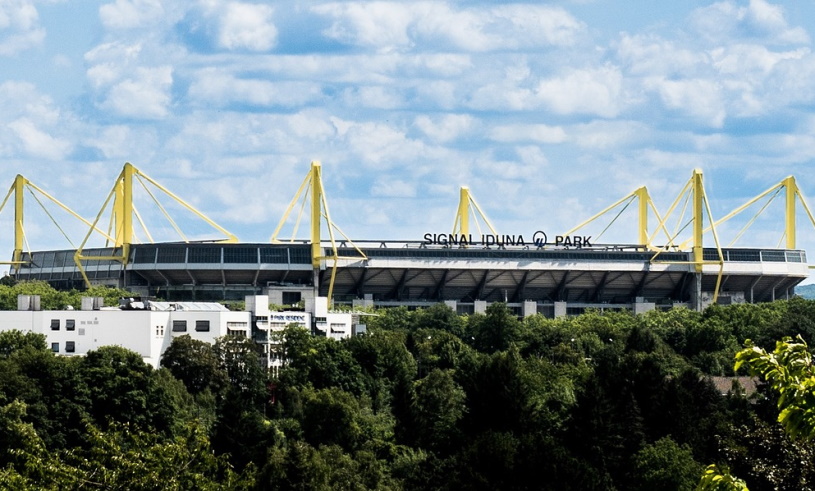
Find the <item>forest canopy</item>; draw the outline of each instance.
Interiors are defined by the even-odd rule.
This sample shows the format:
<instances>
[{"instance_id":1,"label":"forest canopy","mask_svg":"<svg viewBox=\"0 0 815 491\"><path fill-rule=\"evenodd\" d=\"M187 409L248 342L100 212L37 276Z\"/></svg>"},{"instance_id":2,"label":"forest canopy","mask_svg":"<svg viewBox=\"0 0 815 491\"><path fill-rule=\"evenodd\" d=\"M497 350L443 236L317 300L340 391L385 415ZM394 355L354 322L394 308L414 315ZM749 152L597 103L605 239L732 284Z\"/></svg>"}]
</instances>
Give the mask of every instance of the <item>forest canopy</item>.
<instances>
[{"instance_id":1,"label":"forest canopy","mask_svg":"<svg viewBox=\"0 0 815 491\"><path fill-rule=\"evenodd\" d=\"M83 357L60 357L49 350L42 335L12 331L0 333L0 489L124 488L143 489L694 489L708 464L716 463L745 481L750 489L804 489L815 481L815 453L805 441L790 437L778 423L778 396L764 384L733 384L735 356L746 345L771 351L784 336L799 337L811 347L815 341L815 302L797 298L773 303L714 306L700 313L681 308L635 316L628 312L590 311L578 316L554 319L535 316L519 319L504 304L492 304L484 314L461 316L442 304L415 310L400 308L380 310L368 320L368 334L336 342L292 326L285 330L283 347L288 363L274 378L259 368L257 347L250 339L226 337L211 345L183 336L175 337L157 371L144 363L139 355L120 347L103 347ZM0 285L0 301L7 300L19 286ZM71 297L53 294L56 304L71 304Z\"/></svg>"}]
</instances>

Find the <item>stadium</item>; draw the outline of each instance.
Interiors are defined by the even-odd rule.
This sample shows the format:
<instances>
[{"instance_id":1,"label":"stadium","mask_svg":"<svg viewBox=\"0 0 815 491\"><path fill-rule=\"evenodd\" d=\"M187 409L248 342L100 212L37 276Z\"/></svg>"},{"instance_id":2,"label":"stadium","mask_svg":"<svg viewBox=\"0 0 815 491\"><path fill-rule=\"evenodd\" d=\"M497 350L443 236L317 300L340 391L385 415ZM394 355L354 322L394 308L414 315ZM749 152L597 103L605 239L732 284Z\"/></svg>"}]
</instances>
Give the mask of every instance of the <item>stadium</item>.
<instances>
[{"instance_id":1,"label":"stadium","mask_svg":"<svg viewBox=\"0 0 815 491\"><path fill-rule=\"evenodd\" d=\"M666 214L660 215L643 187L573 229L561 234L533 229L498 235L466 188L462 188L453 231L432 231L413 241L349 240L331 220L322 184L320 164L315 161L269 243L243 243L197 211L198 216L227 237L209 241L138 243L134 240L133 182L146 180L186 208L196 210L131 165L126 163L96 221L82 219L90 228L84 242L75 249L24 251L24 188L44 192L19 175L2 204L15 203L15 246L8 273L18 280L42 280L63 289L97 285L119 286L146 297L168 300L241 300L247 295L268 294L271 302L283 305L312 302L315 297L329 297L334 306L405 306L412 308L443 302L461 313L483 312L490 302L506 302L520 317L539 313L549 317L577 314L588 308L643 311L683 306L699 310L713 303L762 302L788 298L809 273L805 252L796 247L796 212L799 204L815 222L792 176L721 219L713 220L700 171L695 172ZM785 196L785 248L721 248L715 227L756 203L779 195ZM633 203L638 205L638 236L633 244L603 244L584 230L610 212ZM309 215L310 238L281 240L278 236L299 202ZM691 237L683 242L668 230L667 221L681 211L682 230L691 230ZM85 247L90 236L99 232L109 243L104 247ZM108 204L112 204L110 226L105 232L98 227ZM480 219L488 232L473 232L470 225Z\"/></svg>"}]
</instances>

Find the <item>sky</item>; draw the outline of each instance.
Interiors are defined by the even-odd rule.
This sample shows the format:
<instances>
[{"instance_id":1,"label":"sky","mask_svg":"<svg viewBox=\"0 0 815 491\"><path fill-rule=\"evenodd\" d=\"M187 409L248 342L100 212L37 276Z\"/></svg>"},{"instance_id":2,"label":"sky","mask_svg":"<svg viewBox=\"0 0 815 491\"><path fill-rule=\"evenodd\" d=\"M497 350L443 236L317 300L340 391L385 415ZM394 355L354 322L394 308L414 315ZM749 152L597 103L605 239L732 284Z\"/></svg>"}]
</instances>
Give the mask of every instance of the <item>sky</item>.
<instances>
[{"instance_id":1,"label":"sky","mask_svg":"<svg viewBox=\"0 0 815 491\"><path fill-rule=\"evenodd\" d=\"M7 189L18 173L90 221L98 215L125 161L246 242L267 242L314 160L320 161L331 219L353 240L421 240L424 234L451 232L461 187L466 185L499 233L531 236L536 229L561 234L643 185L664 215L697 168L702 171L712 214L716 219L793 174L804 196L815 196L815 53L815 2L586 0L545 2L475 1L312 1L260 2L213 0L0 0L0 187ZM30 249L68 249L82 243L88 227L46 204L60 228L54 226L32 196L27 194L25 231ZM783 231L783 201L777 198L735 245L747 247L777 247ZM138 185L137 208L154 240L180 240L147 193ZM190 240L222 237L154 189L153 193ZM631 205L607 231L600 242L636 243L636 219ZM9 204L0 213L0 250L11 256L14 212ZM759 209L755 208L718 228L724 246ZM799 217L799 247L815 251L815 232L803 214ZM596 238L614 217L613 213L581 232ZM677 211L668 223L671 230L682 230L685 218ZM137 240L148 241L148 234L137 229Z\"/></svg>"}]
</instances>

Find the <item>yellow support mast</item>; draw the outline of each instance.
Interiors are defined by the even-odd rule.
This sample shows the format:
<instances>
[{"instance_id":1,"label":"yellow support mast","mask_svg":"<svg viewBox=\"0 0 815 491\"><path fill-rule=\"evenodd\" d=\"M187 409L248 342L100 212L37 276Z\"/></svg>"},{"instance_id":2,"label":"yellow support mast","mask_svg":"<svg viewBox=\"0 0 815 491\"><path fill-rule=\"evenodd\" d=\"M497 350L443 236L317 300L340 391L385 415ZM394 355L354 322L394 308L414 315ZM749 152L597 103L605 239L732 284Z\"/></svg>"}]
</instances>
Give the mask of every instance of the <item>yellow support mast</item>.
<instances>
[{"instance_id":1,"label":"yellow support mast","mask_svg":"<svg viewBox=\"0 0 815 491\"><path fill-rule=\"evenodd\" d=\"M465 236L469 236L470 232L470 218L471 212L475 220L476 225L479 231L479 235L481 235L481 228L478 219L479 216L486 226L492 235L498 235L495 229L470 192L469 187L463 186L460 189L460 196L459 203L454 221L453 230L453 235Z\"/></svg>"},{"instance_id":2,"label":"yellow support mast","mask_svg":"<svg viewBox=\"0 0 815 491\"><path fill-rule=\"evenodd\" d=\"M277 238L296 204L302 199L302 204L294 228L290 242L293 243L307 202L310 202L310 219L311 235L310 240L311 246L312 264L315 274L315 289L319 288L318 275L323 266L323 261L333 261L329 285L328 296L329 302L333 305L333 288L340 259L354 260L366 260L367 256L351 240L331 219L327 200L324 192L322 180L321 165L320 161L312 161L310 169L269 240L273 243L280 243L282 242ZM356 257L340 256L334 233L335 229L355 250L360 256ZM328 256L323 254L321 230L324 218L326 223L330 241L332 254Z\"/></svg>"},{"instance_id":3,"label":"yellow support mast","mask_svg":"<svg viewBox=\"0 0 815 491\"><path fill-rule=\"evenodd\" d=\"M23 176L18 174L16 177L12 188L15 195L14 242L14 248L12 262L17 273L22 263L22 258L24 239L24 199L23 194L25 185L27 181Z\"/></svg>"},{"instance_id":4,"label":"yellow support mast","mask_svg":"<svg viewBox=\"0 0 815 491\"><path fill-rule=\"evenodd\" d=\"M692 241L691 256L691 262L697 275L695 295L698 309L700 309L699 297L701 293L701 275L705 265L719 265L719 271L713 295L713 302L717 302L724 268L724 258L716 229L717 222L713 220L712 214L704 187L702 172L698 169L693 171L692 177L686 184L659 224L659 228L664 227L666 222L683 199L686 205L690 201L691 209L691 215L690 222L678 227L677 235L689 225L693 226L691 240L683 243L679 246L679 250L684 250L688 243ZM703 239L706 231L711 230L719 260L704 260L704 252ZM652 258L650 262L685 264L689 263L682 261L657 261L658 255L667 250L667 246L658 251ZM711 226L706 229L704 225L705 214ZM679 220L681 222L684 216L684 208ZM677 236L673 236L669 242L673 243Z\"/></svg>"},{"instance_id":5,"label":"yellow support mast","mask_svg":"<svg viewBox=\"0 0 815 491\"><path fill-rule=\"evenodd\" d=\"M669 241L671 240L670 235L661 220L660 215L648 192L647 187L642 186L604 209L562 235L569 236L603 216L622 205L623 207L605 228L597 236L595 240L602 236L630 205L635 198L638 202L637 214L638 220L637 234L638 240L638 244L648 249L654 249L652 242L653 238L648 235L648 222L649 208L660 223L659 229L663 230Z\"/></svg>"},{"instance_id":6,"label":"yellow support mast","mask_svg":"<svg viewBox=\"0 0 815 491\"><path fill-rule=\"evenodd\" d=\"M704 198L705 198L701 171L695 169L692 176L692 197L693 242L693 260L696 272L701 273L703 269L704 256L703 253L703 229L704 231L703 219Z\"/></svg>"},{"instance_id":7,"label":"yellow support mast","mask_svg":"<svg viewBox=\"0 0 815 491\"><path fill-rule=\"evenodd\" d=\"M4 261L0 264L13 265L15 272L19 270L20 266L28 261L23 260L24 248L27 242L25 232L25 203L24 194L27 190L70 244L70 239L51 214L36 195L43 196L66 212L86 225L91 226L91 222L80 216L68 207L21 175L17 175L11 187L0 205L0 212L4 208L12 194L14 195L14 248L11 262ZM107 234L96 228L91 229L109 238Z\"/></svg>"},{"instance_id":8,"label":"yellow support mast","mask_svg":"<svg viewBox=\"0 0 815 491\"><path fill-rule=\"evenodd\" d=\"M797 233L796 206L799 201L811 223L815 228L815 219L793 176L789 176L732 211L704 229L702 233L706 233L742 212L759 201L768 196L769 198L737 234L730 244L735 243L758 218L781 192L783 188L785 194L784 217L785 226L783 240L785 240L786 248L791 250L797 248ZM692 239L681 244L680 248L687 247Z\"/></svg>"},{"instance_id":9,"label":"yellow support mast","mask_svg":"<svg viewBox=\"0 0 815 491\"><path fill-rule=\"evenodd\" d=\"M322 208L321 203L323 198L321 172L321 163L314 160L311 164L309 180L311 184L311 234L312 256L312 264L314 268L319 268L322 257L321 238Z\"/></svg>"},{"instance_id":10,"label":"yellow support mast","mask_svg":"<svg viewBox=\"0 0 815 491\"><path fill-rule=\"evenodd\" d=\"M188 242L173 219L146 186L144 181L148 182L168 196L177 203L226 236L226 238L214 242L229 243L238 243L238 238L220 226L127 161L115 182L96 218L91 225L91 229L86 236L74 255L74 261L83 277L87 286L91 287L91 283L84 270L83 261L96 261L113 260L121 262L124 267L128 264L130 253L130 247L134 242L134 235L133 219L134 215L138 218L148 237L152 239L134 205L133 183L135 179L141 184L176 231L181 235L184 242ZM108 208L111 199L113 199L112 211L114 232L112 240L113 246L113 254L106 256L83 256L83 251L93 231Z\"/></svg>"}]
</instances>

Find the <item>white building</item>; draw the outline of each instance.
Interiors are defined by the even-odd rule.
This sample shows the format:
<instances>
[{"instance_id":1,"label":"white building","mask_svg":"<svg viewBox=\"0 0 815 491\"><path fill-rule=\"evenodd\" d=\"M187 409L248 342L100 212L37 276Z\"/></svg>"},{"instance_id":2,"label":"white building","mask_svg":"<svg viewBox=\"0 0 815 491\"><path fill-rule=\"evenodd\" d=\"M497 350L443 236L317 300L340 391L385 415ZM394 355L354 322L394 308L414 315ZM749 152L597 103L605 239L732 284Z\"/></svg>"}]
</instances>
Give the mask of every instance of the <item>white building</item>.
<instances>
[{"instance_id":1,"label":"white building","mask_svg":"<svg viewBox=\"0 0 815 491\"><path fill-rule=\"evenodd\" d=\"M318 297L311 306L315 314L299 311L270 312L268 295L246 296L246 311L235 312L218 303L204 302L166 302L123 299L118 307L102 307L102 298L83 298L81 310L39 310L39 297L22 295L18 299L18 309L14 311L0 311L0 331L14 330L44 334L48 344L55 353L71 356L83 355L102 346L117 345L139 353L147 363L157 368L162 355L176 336L188 335L195 339L210 343L225 335L237 335L250 337L261 346L261 366L276 372L284 364L284 358L281 346L283 329L291 324L308 329L313 333L336 339L344 338L364 331L364 327L354 323L354 316L348 312L328 312L326 297Z\"/></svg>"},{"instance_id":2,"label":"white building","mask_svg":"<svg viewBox=\"0 0 815 491\"><path fill-rule=\"evenodd\" d=\"M222 305L215 303L183 302L143 302L133 299L124 301L120 307L102 307L101 299L83 298L82 310L38 310L38 297L19 296L18 310L0 312L0 331L13 330L43 334L48 344L54 352L64 355L83 355L102 346L113 345L121 346L140 354L146 363L158 368L161 356L176 336L189 335L193 338L213 344L216 338L230 334L249 336L251 312L232 312Z\"/></svg>"},{"instance_id":3,"label":"white building","mask_svg":"<svg viewBox=\"0 0 815 491\"><path fill-rule=\"evenodd\" d=\"M293 325L308 329L314 334L338 340L365 332L365 326L357 323L357 316L350 312L342 312L328 311L328 299L324 297L309 298L306 302L306 311L270 311L269 306L269 295L264 295L246 296L246 310L253 313L252 332L252 337L262 347L261 364L275 374L285 364L285 355L282 348L282 332L286 327Z\"/></svg>"}]
</instances>

